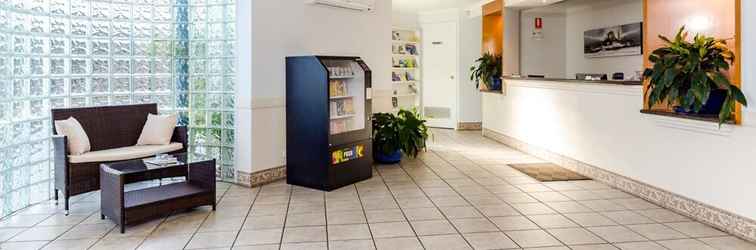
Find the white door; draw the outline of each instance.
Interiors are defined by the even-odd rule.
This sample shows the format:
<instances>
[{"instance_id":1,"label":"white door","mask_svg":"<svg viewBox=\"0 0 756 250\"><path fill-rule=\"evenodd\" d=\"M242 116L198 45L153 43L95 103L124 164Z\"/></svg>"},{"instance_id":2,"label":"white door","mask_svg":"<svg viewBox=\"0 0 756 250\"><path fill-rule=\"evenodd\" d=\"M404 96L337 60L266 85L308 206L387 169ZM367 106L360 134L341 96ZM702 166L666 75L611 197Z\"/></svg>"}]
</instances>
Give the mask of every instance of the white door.
<instances>
[{"instance_id":1,"label":"white door","mask_svg":"<svg viewBox=\"0 0 756 250\"><path fill-rule=\"evenodd\" d=\"M423 113L427 120L430 127L449 128L456 128L457 114L458 84L457 74L458 64L458 54L457 41L458 35L456 22L448 21L450 22L427 23L422 24L422 37L423 59L424 65L422 66L423 86L422 97Z\"/></svg>"}]
</instances>

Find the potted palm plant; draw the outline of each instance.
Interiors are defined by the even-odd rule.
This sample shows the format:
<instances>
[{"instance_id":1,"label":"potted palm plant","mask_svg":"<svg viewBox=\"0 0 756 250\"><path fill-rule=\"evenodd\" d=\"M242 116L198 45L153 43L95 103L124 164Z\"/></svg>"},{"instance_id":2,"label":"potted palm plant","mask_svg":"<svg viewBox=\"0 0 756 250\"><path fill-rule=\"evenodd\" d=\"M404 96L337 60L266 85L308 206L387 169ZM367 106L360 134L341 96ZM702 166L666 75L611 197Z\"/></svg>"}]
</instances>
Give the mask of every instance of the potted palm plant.
<instances>
[{"instance_id":1,"label":"potted palm plant","mask_svg":"<svg viewBox=\"0 0 756 250\"><path fill-rule=\"evenodd\" d=\"M481 58L476 60L476 65L473 65L470 69L471 73L470 78L471 81L475 81L476 87L482 90L500 90L502 83L502 56L486 52Z\"/></svg>"},{"instance_id":2,"label":"potted palm plant","mask_svg":"<svg viewBox=\"0 0 756 250\"><path fill-rule=\"evenodd\" d=\"M666 43L664 47L654 50L648 59L654 66L644 70L644 77L650 81L647 87L648 107L665 102L668 105L674 105L675 112L691 114L718 115L720 124L731 120L736 102L746 106L748 101L740 89L729 80L726 73L735 60L734 54L727 46L725 40L717 39L698 34L689 42L687 38L688 34L682 26L672 40L660 35L659 38Z\"/></svg>"},{"instance_id":3,"label":"potted palm plant","mask_svg":"<svg viewBox=\"0 0 756 250\"><path fill-rule=\"evenodd\" d=\"M412 157L416 157L420 151L425 150L426 146L426 141L429 135L429 131L425 124L426 121L414 110L406 110L402 109L395 115L391 113L379 113L373 114L373 120L372 125L374 160L379 163L390 164L398 163L402 157L402 153Z\"/></svg>"}]
</instances>

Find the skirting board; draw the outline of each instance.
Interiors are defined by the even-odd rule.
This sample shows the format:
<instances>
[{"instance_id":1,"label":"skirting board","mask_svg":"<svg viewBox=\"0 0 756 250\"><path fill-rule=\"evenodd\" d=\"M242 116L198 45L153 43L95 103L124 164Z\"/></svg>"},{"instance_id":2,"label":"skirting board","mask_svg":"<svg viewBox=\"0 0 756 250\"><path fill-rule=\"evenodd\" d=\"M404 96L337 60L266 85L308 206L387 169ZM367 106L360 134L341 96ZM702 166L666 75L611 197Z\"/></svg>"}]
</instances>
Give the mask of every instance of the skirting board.
<instances>
[{"instance_id":1,"label":"skirting board","mask_svg":"<svg viewBox=\"0 0 756 250\"><path fill-rule=\"evenodd\" d=\"M254 187L266 184L282 179L286 178L286 167L284 166L277 167L252 173L248 173L239 171L236 171L235 177L236 176L235 180L236 184L237 184L249 187Z\"/></svg>"},{"instance_id":2,"label":"skirting board","mask_svg":"<svg viewBox=\"0 0 756 250\"><path fill-rule=\"evenodd\" d=\"M480 131L482 128L482 122L459 122L457 128L457 130L468 131Z\"/></svg>"},{"instance_id":3,"label":"skirting board","mask_svg":"<svg viewBox=\"0 0 756 250\"><path fill-rule=\"evenodd\" d=\"M535 156L566 168L626 192L635 195L655 204L672 210L693 219L752 242L756 242L756 221L692 199L656 187L603 169L544 149L527 143L489 129L483 128L483 136L497 141L515 149Z\"/></svg>"}]
</instances>

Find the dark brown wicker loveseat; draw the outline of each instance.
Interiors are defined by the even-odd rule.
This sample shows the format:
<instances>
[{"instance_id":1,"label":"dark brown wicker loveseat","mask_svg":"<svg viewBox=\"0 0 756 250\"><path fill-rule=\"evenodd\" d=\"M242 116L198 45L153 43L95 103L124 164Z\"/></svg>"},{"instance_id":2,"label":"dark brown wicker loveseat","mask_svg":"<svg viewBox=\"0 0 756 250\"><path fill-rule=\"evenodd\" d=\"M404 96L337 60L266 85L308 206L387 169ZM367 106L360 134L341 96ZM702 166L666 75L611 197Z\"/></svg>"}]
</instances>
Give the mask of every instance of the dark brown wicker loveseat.
<instances>
[{"instance_id":1,"label":"dark brown wicker loveseat","mask_svg":"<svg viewBox=\"0 0 756 250\"><path fill-rule=\"evenodd\" d=\"M53 131L54 161L55 185L55 199L58 200L58 191L62 193L64 200L64 205L67 215L69 208L69 197L75 195L97 190L100 188L99 165L107 162L82 162L72 163L68 153L66 137L57 135L54 128L54 121L67 119L72 116L79 121L89 138L91 146L90 152L102 152L106 150L113 151L134 146L137 142L149 114L157 114L157 104L141 104L135 105L57 109L52 109ZM167 153L177 153L186 152L187 146L187 128L183 126L177 126L172 136L171 142L180 143L181 148ZM129 159L119 159L114 161L131 160Z\"/></svg>"}]
</instances>

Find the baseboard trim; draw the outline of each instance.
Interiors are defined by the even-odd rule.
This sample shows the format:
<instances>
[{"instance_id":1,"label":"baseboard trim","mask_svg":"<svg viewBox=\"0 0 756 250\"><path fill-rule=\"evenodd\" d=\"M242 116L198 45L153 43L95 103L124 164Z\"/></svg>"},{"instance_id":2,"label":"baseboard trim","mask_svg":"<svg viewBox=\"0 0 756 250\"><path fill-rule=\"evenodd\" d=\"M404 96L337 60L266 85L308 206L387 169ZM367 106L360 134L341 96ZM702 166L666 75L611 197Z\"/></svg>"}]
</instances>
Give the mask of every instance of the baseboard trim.
<instances>
[{"instance_id":1,"label":"baseboard trim","mask_svg":"<svg viewBox=\"0 0 756 250\"><path fill-rule=\"evenodd\" d=\"M464 131L480 131L482 128L482 122L458 122L457 129L457 130Z\"/></svg>"},{"instance_id":2,"label":"baseboard trim","mask_svg":"<svg viewBox=\"0 0 756 250\"><path fill-rule=\"evenodd\" d=\"M483 136L492 139L515 149L532 155L569 169L613 187L637 196L662 207L667 208L705 224L709 225L746 240L756 243L756 221L675 193L603 169L545 149L483 127L482 131Z\"/></svg>"},{"instance_id":3,"label":"baseboard trim","mask_svg":"<svg viewBox=\"0 0 756 250\"><path fill-rule=\"evenodd\" d=\"M237 184L249 187L254 187L259 186L280 180L286 177L286 166L280 166L273 168L255 172L251 173L242 172L237 170L236 175L235 182Z\"/></svg>"}]
</instances>

